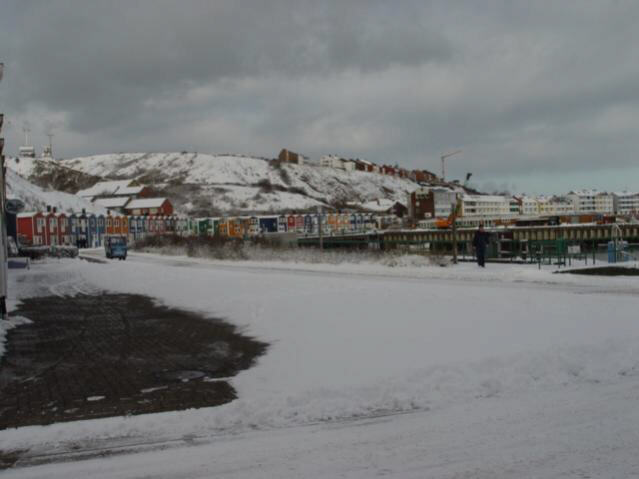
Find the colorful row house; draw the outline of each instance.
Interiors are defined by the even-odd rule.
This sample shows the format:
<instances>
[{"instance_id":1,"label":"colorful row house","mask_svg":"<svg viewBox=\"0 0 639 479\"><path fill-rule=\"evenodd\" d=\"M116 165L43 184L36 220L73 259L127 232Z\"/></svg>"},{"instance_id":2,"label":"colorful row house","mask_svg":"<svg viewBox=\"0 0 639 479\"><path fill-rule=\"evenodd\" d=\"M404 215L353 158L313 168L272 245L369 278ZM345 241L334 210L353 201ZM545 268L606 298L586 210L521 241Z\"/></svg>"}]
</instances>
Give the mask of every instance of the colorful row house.
<instances>
[{"instance_id":1,"label":"colorful row house","mask_svg":"<svg viewBox=\"0 0 639 479\"><path fill-rule=\"evenodd\" d=\"M54 207L45 212L24 212L17 215L16 224L19 244L26 246L45 246L74 245L81 248L88 247L101 247L104 243L104 237L110 235L126 236L130 242L140 239L150 234L191 234L193 227L189 219L172 216L141 216L107 215L88 213L57 213Z\"/></svg>"},{"instance_id":2,"label":"colorful row house","mask_svg":"<svg viewBox=\"0 0 639 479\"><path fill-rule=\"evenodd\" d=\"M347 234L386 228L395 218L363 213L338 213L274 215L230 217L188 218L171 215L115 215L110 213L106 215L89 213L58 213L55 208L50 208L45 212L35 212L21 213L17 215L17 228L19 244L27 246L41 246L74 245L81 248L103 246L105 236L118 235L127 237L130 243L150 235L215 236L243 239L274 233L317 234L321 226L322 234Z\"/></svg>"}]
</instances>

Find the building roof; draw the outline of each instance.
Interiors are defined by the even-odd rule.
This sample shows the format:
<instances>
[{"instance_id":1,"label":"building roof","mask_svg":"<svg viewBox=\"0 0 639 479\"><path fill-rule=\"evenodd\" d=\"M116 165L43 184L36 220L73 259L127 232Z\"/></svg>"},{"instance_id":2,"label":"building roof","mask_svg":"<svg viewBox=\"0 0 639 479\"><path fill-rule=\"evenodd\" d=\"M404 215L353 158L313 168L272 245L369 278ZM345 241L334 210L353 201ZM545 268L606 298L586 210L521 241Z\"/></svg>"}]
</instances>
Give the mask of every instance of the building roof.
<instances>
[{"instance_id":1,"label":"building roof","mask_svg":"<svg viewBox=\"0 0 639 479\"><path fill-rule=\"evenodd\" d=\"M156 208L161 207L167 200L167 198L146 198L142 199L135 199L131 201L131 202L127 204L126 209Z\"/></svg>"},{"instance_id":2,"label":"building roof","mask_svg":"<svg viewBox=\"0 0 639 479\"><path fill-rule=\"evenodd\" d=\"M122 196L123 197L105 198L101 198L94 201L94 203L107 208L121 208L125 207L130 200L130 197Z\"/></svg>"},{"instance_id":3,"label":"building roof","mask_svg":"<svg viewBox=\"0 0 639 479\"><path fill-rule=\"evenodd\" d=\"M17 214L17 218L30 218L40 213L39 211L33 211L31 212L22 212Z\"/></svg>"},{"instance_id":4,"label":"building roof","mask_svg":"<svg viewBox=\"0 0 639 479\"><path fill-rule=\"evenodd\" d=\"M117 180L115 181L109 181L99 182L87 189L77 192L76 195L83 197L102 196L115 195L121 189L129 188L134 181L132 180Z\"/></svg>"},{"instance_id":5,"label":"building roof","mask_svg":"<svg viewBox=\"0 0 639 479\"><path fill-rule=\"evenodd\" d=\"M136 195L142 192L145 187L146 186L128 186L126 187L122 187L118 188L115 194L119 195L117 196L124 195Z\"/></svg>"},{"instance_id":6,"label":"building roof","mask_svg":"<svg viewBox=\"0 0 639 479\"><path fill-rule=\"evenodd\" d=\"M631 192L626 191L622 192L617 192L611 193L615 196L620 197L635 197L639 196L639 193L635 192Z\"/></svg>"},{"instance_id":7,"label":"building roof","mask_svg":"<svg viewBox=\"0 0 639 479\"><path fill-rule=\"evenodd\" d=\"M599 191L597 190L575 190L577 191L572 191L567 195L586 196L595 196L608 195L608 193Z\"/></svg>"}]
</instances>

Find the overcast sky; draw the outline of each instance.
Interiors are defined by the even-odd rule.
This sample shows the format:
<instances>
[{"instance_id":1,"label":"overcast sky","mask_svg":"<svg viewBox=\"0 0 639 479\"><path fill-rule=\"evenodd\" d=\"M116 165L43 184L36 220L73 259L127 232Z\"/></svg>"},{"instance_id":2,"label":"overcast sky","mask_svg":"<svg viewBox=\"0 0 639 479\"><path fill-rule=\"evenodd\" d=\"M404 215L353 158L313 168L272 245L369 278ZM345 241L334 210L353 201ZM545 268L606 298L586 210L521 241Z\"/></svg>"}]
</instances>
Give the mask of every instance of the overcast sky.
<instances>
[{"instance_id":1,"label":"overcast sky","mask_svg":"<svg viewBox=\"0 0 639 479\"><path fill-rule=\"evenodd\" d=\"M460 178L472 171L475 186L531 193L556 193L583 187L639 190L639 1L458 1L242 0L174 1L2 0L0 7L0 61L5 62L5 75L0 87L0 110L11 123L4 131L9 155L23 142L22 126L28 120L38 152L48 142L47 131L53 131L55 156L70 157L114 152L163 151L231 152L274 157L283 146L315 158L330 153L440 172L440 154L459 148L464 151L447 162L447 178Z\"/></svg>"}]
</instances>

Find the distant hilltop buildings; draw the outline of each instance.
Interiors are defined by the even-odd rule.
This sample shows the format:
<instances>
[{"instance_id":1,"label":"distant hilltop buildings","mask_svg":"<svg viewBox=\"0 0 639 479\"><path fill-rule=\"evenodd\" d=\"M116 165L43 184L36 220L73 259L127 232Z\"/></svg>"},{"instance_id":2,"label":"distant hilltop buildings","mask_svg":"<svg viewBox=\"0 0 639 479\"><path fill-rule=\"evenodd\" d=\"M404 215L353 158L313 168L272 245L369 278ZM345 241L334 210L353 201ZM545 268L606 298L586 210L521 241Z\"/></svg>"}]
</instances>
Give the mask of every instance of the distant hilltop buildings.
<instances>
[{"instance_id":1,"label":"distant hilltop buildings","mask_svg":"<svg viewBox=\"0 0 639 479\"><path fill-rule=\"evenodd\" d=\"M379 174L409 179L419 183L423 182L428 183L439 182L440 180L436 175L427 170L409 170L398 166L382 165L378 165L369 161L357 158L344 158L333 154L321 156L319 162L313 161L306 157L298 153L293 152L283 148L279 153L277 161L281 163L287 163L300 165L304 164L347 171L359 171Z\"/></svg>"}]
</instances>

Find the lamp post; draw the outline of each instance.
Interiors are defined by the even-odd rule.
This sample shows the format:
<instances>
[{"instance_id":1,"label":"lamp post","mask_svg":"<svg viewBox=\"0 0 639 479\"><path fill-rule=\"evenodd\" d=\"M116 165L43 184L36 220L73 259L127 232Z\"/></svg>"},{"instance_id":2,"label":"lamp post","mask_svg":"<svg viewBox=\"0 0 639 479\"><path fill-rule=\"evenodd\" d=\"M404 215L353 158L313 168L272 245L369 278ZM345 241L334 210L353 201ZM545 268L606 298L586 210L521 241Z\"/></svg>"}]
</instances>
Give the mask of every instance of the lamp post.
<instances>
[{"instance_id":1,"label":"lamp post","mask_svg":"<svg viewBox=\"0 0 639 479\"><path fill-rule=\"evenodd\" d=\"M3 151L4 143L4 139L0 136L0 319L5 319L7 316L6 303L8 274L7 269L7 247L6 224L5 210L6 190L5 165ZM0 81L2 80L4 64L0 62ZM0 134L4 116L0 112Z\"/></svg>"}]
</instances>

